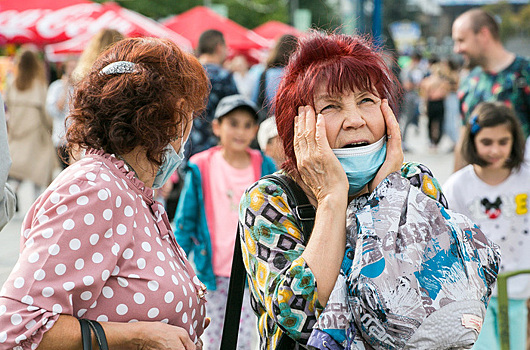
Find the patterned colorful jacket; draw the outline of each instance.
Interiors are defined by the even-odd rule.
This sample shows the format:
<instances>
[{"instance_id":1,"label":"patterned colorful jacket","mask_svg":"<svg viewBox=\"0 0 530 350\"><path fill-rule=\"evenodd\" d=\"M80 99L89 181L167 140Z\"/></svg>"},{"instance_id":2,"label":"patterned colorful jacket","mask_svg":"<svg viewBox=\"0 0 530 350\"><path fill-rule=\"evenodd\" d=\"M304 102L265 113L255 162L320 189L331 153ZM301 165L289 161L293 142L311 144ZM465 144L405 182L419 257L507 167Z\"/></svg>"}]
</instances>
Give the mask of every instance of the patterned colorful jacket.
<instances>
[{"instance_id":1,"label":"patterned colorful jacket","mask_svg":"<svg viewBox=\"0 0 530 350\"><path fill-rule=\"evenodd\" d=\"M307 343L313 327L324 306L319 303L315 277L306 262L301 256L305 248L302 232L293 215L293 210L288 204L286 193L269 179L258 181L247 190L241 199L239 221L243 228L241 235L243 259L249 278L249 286L252 306L259 319L258 327L261 339L260 350L271 350L275 348L283 332L303 345ZM441 191L441 187L428 168L418 163L405 163L401 169L401 175L409 180L413 186L420 188L427 195L437 200L447 208L447 203Z\"/></svg>"}]
</instances>

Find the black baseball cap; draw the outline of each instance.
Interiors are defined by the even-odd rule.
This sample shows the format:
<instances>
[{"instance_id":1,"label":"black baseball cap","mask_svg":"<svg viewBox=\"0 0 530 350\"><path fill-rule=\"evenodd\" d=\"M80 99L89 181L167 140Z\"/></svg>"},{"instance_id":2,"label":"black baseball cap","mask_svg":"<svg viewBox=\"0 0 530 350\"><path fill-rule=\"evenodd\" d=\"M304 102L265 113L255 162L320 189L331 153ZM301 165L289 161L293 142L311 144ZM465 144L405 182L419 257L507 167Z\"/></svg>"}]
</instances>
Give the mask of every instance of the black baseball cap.
<instances>
[{"instance_id":1,"label":"black baseball cap","mask_svg":"<svg viewBox=\"0 0 530 350\"><path fill-rule=\"evenodd\" d=\"M227 96L221 99L218 104L214 114L214 119L218 119L226 115L236 109L240 108L244 108L248 110L254 117L257 122L258 118L258 111L257 107L255 103L244 96L240 94L233 95Z\"/></svg>"}]
</instances>

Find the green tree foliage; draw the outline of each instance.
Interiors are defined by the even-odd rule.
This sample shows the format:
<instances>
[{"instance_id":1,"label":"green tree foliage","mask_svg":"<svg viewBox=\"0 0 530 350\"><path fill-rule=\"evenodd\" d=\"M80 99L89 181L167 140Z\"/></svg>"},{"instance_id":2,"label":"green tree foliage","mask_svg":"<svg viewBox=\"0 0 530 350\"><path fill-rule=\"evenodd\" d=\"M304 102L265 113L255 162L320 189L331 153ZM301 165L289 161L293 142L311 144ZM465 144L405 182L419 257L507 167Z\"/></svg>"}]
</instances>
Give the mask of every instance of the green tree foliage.
<instances>
[{"instance_id":1,"label":"green tree foliage","mask_svg":"<svg viewBox=\"0 0 530 350\"><path fill-rule=\"evenodd\" d=\"M209 3L226 5L228 10L228 17L243 26L252 29L270 20L275 20L286 23L290 22L290 0L210 0ZM115 0L119 5L137 12L157 20L163 18L182 13L196 6L205 5L205 1L195 0ZM333 1L317 0L298 0L298 8L309 9L312 13L312 23L319 28L332 29L340 25L341 19L339 14ZM93 0L102 4L105 0Z\"/></svg>"},{"instance_id":2,"label":"green tree foliage","mask_svg":"<svg viewBox=\"0 0 530 350\"><path fill-rule=\"evenodd\" d=\"M485 10L499 17L500 21L500 35L502 41L514 36L528 34L530 31L530 4L520 7L514 8L514 5L512 5L507 2L499 2L491 5L483 6Z\"/></svg>"},{"instance_id":3,"label":"green tree foliage","mask_svg":"<svg viewBox=\"0 0 530 350\"><path fill-rule=\"evenodd\" d=\"M154 19L158 19L167 17L171 15L183 12L193 7L201 4L201 2L194 0L180 0L176 1L162 0L113 0L121 6L132 10ZM103 3L109 0L92 0L99 3Z\"/></svg>"},{"instance_id":4,"label":"green tree foliage","mask_svg":"<svg viewBox=\"0 0 530 350\"><path fill-rule=\"evenodd\" d=\"M289 7L286 0L218 0L213 3L226 5L228 10L228 16L230 19L247 28L252 29L270 20L274 20L287 23L289 22Z\"/></svg>"}]
</instances>

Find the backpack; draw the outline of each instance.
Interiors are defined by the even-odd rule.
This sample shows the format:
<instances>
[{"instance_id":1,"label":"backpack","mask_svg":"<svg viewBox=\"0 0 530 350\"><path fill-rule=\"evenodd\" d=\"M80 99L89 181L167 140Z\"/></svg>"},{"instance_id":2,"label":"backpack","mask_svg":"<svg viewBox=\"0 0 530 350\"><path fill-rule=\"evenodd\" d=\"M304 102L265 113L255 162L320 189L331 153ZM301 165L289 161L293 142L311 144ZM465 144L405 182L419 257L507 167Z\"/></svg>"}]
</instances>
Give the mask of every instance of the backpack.
<instances>
[{"instance_id":1,"label":"backpack","mask_svg":"<svg viewBox=\"0 0 530 350\"><path fill-rule=\"evenodd\" d=\"M499 268L500 260L499 248L493 243L465 216L448 210L441 204L426 195L397 173L389 175L363 203L352 202L348 207L347 222L347 248L341 271L337 283L308 343L318 349L325 349L317 345L330 340L347 349L446 349L471 348L478 337ZM342 325L330 324L329 320L345 315L347 320ZM358 346L360 337L363 345Z\"/></svg>"}]
</instances>

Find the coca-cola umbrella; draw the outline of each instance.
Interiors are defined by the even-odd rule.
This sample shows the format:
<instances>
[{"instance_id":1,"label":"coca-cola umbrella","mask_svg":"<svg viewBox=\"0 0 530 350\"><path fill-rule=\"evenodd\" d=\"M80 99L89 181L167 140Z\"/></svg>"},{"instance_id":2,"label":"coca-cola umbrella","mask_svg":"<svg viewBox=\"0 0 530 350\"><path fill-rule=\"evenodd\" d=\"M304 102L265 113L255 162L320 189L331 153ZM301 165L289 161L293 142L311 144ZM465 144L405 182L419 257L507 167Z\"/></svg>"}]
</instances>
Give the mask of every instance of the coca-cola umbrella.
<instances>
[{"instance_id":1,"label":"coca-cola umbrella","mask_svg":"<svg viewBox=\"0 0 530 350\"><path fill-rule=\"evenodd\" d=\"M87 0L55 0L51 1L47 0L0 0L0 44L13 43L17 44L32 43L41 46L50 43L66 40L77 34L77 31L68 33L63 30L66 23L47 21L46 18L49 14L54 18L61 17L62 10L67 8L66 12L72 14L68 19L72 22L77 22L77 16L85 16L86 11L90 12L94 10L93 3Z\"/></svg>"},{"instance_id":2,"label":"coca-cola umbrella","mask_svg":"<svg viewBox=\"0 0 530 350\"><path fill-rule=\"evenodd\" d=\"M69 55L81 53L92 36L103 28L111 28L119 31L128 37L151 36L170 39L186 51L191 52L192 48L190 41L159 23L138 13L121 7L115 3L111 2L102 5L94 4L99 6L99 9L83 19L84 33L63 42L47 45L45 50L49 60L54 61L60 61Z\"/></svg>"},{"instance_id":3,"label":"coca-cola umbrella","mask_svg":"<svg viewBox=\"0 0 530 350\"><path fill-rule=\"evenodd\" d=\"M130 10L120 7L117 3L110 2L102 4L86 2L61 8L57 10L50 10L42 11L43 15L35 17L31 25L27 25L22 32L21 27L16 32L24 35L4 35L4 33L15 33L15 28L5 28L0 24L0 43L3 37L8 38L7 42L23 43L30 42L40 45L63 42L73 38L75 45L71 43L63 44L47 49L55 61L65 55L79 53L94 34L104 28L110 28L118 30L126 36L132 37L143 36L152 36L170 39L186 51L192 51L191 43L183 37L157 22L149 18ZM18 21L11 21L10 24L16 23ZM73 49L68 51L68 47ZM55 56L56 48L58 52Z\"/></svg>"},{"instance_id":4,"label":"coca-cola umbrella","mask_svg":"<svg viewBox=\"0 0 530 350\"><path fill-rule=\"evenodd\" d=\"M214 29L221 31L224 35L227 46L230 49L237 52L246 52L254 50L262 50L269 47L269 41L250 30L229 19L218 14L209 8L202 6L198 6L171 18L161 23L167 27L180 34L191 41L194 48L196 47L200 36L205 30Z\"/></svg>"},{"instance_id":5,"label":"coca-cola umbrella","mask_svg":"<svg viewBox=\"0 0 530 350\"><path fill-rule=\"evenodd\" d=\"M253 29L254 32L267 39L276 40L283 35L290 34L298 37L303 33L294 27L284 23L277 21L271 20Z\"/></svg>"}]
</instances>

